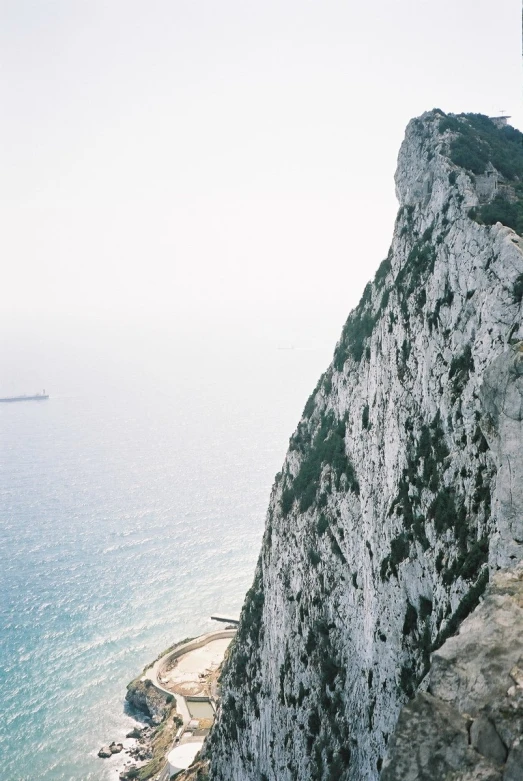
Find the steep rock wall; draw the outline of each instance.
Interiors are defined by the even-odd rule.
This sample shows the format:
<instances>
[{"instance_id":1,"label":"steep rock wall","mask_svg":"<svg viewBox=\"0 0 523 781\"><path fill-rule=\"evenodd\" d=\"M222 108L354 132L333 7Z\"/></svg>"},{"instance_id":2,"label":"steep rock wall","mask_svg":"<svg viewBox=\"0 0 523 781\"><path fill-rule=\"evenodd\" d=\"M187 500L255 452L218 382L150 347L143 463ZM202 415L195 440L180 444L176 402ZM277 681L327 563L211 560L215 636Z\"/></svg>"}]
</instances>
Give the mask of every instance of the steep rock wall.
<instances>
[{"instance_id":1,"label":"steep rock wall","mask_svg":"<svg viewBox=\"0 0 523 781\"><path fill-rule=\"evenodd\" d=\"M237 638L223 677L222 710L207 747L213 781L377 780L401 707L424 682L432 649L439 647L476 604L488 580L489 542L495 533L499 538L491 553L492 568L505 561L504 532L492 514L496 462L481 429L480 387L486 367L507 349L507 340L520 337L521 297L515 294L523 266L523 254L517 234L499 223L488 227L469 218L470 209L479 203L473 176L449 158L456 128L436 110L410 122L399 155L396 183L400 205L390 252L345 325L332 362L309 399L272 492L263 544L253 585L246 598Z\"/></svg>"},{"instance_id":2,"label":"steep rock wall","mask_svg":"<svg viewBox=\"0 0 523 781\"><path fill-rule=\"evenodd\" d=\"M496 463L496 488L493 499L493 511L494 531L491 541L491 559L499 567L512 567L523 558L523 342L518 342L512 348L495 359L486 371L480 393L483 413L481 425L488 441Z\"/></svg>"},{"instance_id":3,"label":"steep rock wall","mask_svg":"<svg viewBox=\"0 0 523 781\"><path fill-rule=\"evenodd\" d=\"M449 639L433 656L427 693L421 692L403 708L390 744L382 775L382 781L403 781L410 778L426 781L523 781L523 600L523 568L518 568L495 573L482 603L462 624L458 635Z\"/></svg>"}]
</instances>

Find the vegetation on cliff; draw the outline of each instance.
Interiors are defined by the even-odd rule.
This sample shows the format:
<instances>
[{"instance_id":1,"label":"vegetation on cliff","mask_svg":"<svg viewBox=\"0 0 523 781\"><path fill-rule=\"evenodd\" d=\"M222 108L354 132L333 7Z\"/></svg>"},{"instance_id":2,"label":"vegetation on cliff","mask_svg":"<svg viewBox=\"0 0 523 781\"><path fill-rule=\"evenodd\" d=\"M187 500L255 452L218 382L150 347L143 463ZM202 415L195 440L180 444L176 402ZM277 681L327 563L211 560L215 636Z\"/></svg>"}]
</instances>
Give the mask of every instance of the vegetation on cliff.
<instances>
[{"instance_id":1,"label":"vegetation on cliff","mask_svg":"<svg viewBox=\"0 0 523 781\"><path fill-rule=\"evenodd\" d=\"M485 115L471 113L458 115L457 117L448 116L440 121L440 132L451 131L455 136L450 145L450 158L454 163L475 175L483 175L490 163L512 187L511 192L500 192L489 202L470 210L469 215L481 224L492 225L499 221L515 230L519 235L523 234L523 133L508 125L499 127Z\"/></svg>"},{"instance_id":2,"label":"vegetation on cliff","mask_svg":"<svg viewBox=\"0 0 523 781\"><path fill-rule=\"evenodd\" d=\"M274 488L255 582L247 597L236 642L224 674L223 710L211 736L210 763L215 781L326 781L378 779L401 705L413 696L428 670L430 658L477 605L488 583L497 520L494 500L496 463L483 427L480 394L485 370L517 329L523 297L523 259L519 243L507 230L479 228L466 217L476 178L495 168L509 209L514 207L523 170L522 134L498 128L487 118L472 114L449 118L437 109L410 123L400 155L395 184L401 201L390 251L346 322L331 363L308 400ZM495 183L485 176L476 189L490 209L471 214L480 222L493 222L498 203L488 188Z\"/></svg>"}]
</instances>

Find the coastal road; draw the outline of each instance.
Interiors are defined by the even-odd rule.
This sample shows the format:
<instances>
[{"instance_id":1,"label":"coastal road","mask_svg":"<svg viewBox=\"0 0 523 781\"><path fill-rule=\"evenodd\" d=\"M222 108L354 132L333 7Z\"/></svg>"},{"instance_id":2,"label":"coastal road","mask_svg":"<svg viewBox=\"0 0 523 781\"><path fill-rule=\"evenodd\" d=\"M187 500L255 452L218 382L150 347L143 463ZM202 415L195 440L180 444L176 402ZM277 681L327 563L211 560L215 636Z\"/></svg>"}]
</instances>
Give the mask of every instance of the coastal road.
<instances>
[{"instance_id":1,"label":"coastal road","mask_svg":"<svg viewBox=\"0 0 523 781\"><path fill-rule=\"evenodd\" d=\"M167 762L163 770L158 778L158 781L169 781L170 777L169 769L169 765Z\"/></svg>"},{"instance_id":2,"label":"coastal road","mask_svg":"<svg viewBox=\"0 0 523 781\"><path fill-rule=\"evenodd\" d=\"M157 660L150 668L145 671L144 677L152 682L157 689L168 695L174 695L176 697L177 709L184 722L184 726L190 721L191 717L184 697L178 693L174 693L168 689L161 683L160 679L164 670L169 662L175 658L179 658L208 644L216 640L223 639L232 639L236 633L236 629L229 630L220 630L203 635L176 648L168 652Z\"/></svg>"},{"instance_id":3,"label":"coastal road","mask_svg":"<svg viewBox=\"0 0 523 781\"><path fill-rule=\"evenodd\" d=\"M189 711L185 697L166 688L160 681L160 676L171 659L175 658L179 658L187 653L202 647L215 640L235 637L236 629L231 630L220 630L201 636L178 647L168 652L157 660L150 668L145 671L144 678L149 679L158 690L170 696L174 696L176 703L176 710L182 719L184 728L186 728L192 717ZM159 776L157 781L169 781L169 766L167 762Z\"/></svg>"}]
</instances>

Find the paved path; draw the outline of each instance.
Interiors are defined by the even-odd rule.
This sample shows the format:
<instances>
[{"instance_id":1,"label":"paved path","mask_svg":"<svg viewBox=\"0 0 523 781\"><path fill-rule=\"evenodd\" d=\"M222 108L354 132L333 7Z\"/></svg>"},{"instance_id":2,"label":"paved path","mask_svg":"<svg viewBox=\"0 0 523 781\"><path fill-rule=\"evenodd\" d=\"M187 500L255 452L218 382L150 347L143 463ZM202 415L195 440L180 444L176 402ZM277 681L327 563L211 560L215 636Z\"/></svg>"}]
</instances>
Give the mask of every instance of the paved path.
<instances>
[{"instance_id":1,"label":"paved path","mask_svg":"<svg viewBox=\"0 0 523 781\"><path fill-rule=\"evenodd\" d=\"M178 713L183 720L183 725L185 729L191 718L185 698L179 694L175 694L160 683L159 676L169 660L174 654L178 654L180 657L196 648L201 647L214 640L226 637L233 637L236 630L219 630L214 632L203 635L175 649L168 652L157 660L144 674L145 678L151 680L156 688L168 695L174 696L176 700L176 709ZM170 777L169 774L169 766L167 762L159 777L158 781L168 781Z\"/></svg>"},{"instance_id":2,"label":"paved path","mask_svg":"<svg viewBox=\"0 0 523 781\"><path fill-rule=\"evenodd\" d=\"M170 777L169 770L169 765L167 762L163 770L158 779L158 781L169 781Z\"/></svg>"},{"instance_id":3,"label":"paved path","mask_svg":"<svg viewBox=\"0 0 523 781\"><path fill-rule=\"evenodd\" d=\"M174 656L179 659L185 654L202 647L215 640L234 637L236 630L219 630L201 636L178 647L168 652L157 660L150 668L145 671L144 677L150 679L156 688L169 695L173 695L173 692L165 687L160 681L160 677L169 660ZM177 702L180 700L181 707L185 712L179 711L185 723L190 720L190 716L185 699L181 694L175 694Z\"/></svg>"}]
</instances>

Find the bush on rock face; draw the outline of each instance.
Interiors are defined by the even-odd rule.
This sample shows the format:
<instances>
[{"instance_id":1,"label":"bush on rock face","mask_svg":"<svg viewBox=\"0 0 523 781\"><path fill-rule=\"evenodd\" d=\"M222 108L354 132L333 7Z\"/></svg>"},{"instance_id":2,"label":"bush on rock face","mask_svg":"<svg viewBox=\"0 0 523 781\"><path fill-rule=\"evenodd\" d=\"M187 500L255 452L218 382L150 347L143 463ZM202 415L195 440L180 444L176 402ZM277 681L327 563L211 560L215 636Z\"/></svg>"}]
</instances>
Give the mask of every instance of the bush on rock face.
<instances>
[{"instance_id":1,"label":"bush on rock face","mask_svg":"<svg viewBox=\"0 0 523 781\"><path fill-rule=\"evenodd\" d=\"M498 170L505 179L512 181L523 179L523 133L509 126L499 128L486 115L469 113L461 114L456 117L447 117L440 122L439 129L441 133L450 130L457 135L450 144L450 159L457 165L477 175L483 174L490 162Z\"/></svg>"},{"instance_id":2,"label":"bush on rock face","mask_svg":"<svg viewBox=\"0 0 523 781\"><path fill-rule=\"evenodd\" d=\"M520 274L516 279L513 286L513 296L515 301L519 303L523 300L523 274Z\"/></svg>"},{"instance_id":3,"label":"bush on rock face","mask_svg":"<svg viewBox=\"0 0 523 781\"><path fill-rule=\"evenodd\" d=\"M491 202L478 207L473 207L469 212L469 216L480 224L489 225L493 225L498 222L511 228L521 235L523 234L523 188L517 188L518 196L518 200L514 202L508 200L501 195L497 195Z\"/></svg>"}]
</instances>

